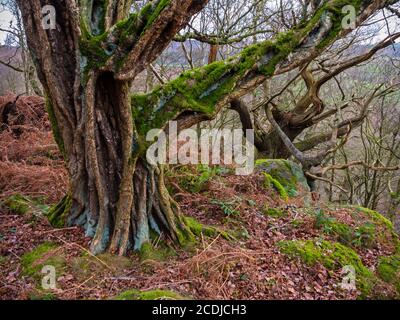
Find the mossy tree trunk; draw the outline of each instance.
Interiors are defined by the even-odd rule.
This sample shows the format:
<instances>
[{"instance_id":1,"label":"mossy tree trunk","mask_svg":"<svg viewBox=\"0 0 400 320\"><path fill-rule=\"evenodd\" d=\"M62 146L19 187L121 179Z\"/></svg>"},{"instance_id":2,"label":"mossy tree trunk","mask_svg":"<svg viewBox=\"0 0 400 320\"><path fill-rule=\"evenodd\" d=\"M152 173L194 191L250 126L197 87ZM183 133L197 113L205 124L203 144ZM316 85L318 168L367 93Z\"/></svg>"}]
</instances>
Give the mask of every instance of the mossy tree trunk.
<instances>
[{"instance_id":1,"label":"mossy tree trunk","mask_svg":"<svg viewBox=\"0 0 400 320\"><path fill-rule=\"evenodd\" d=\"M128 14L133 0L17 0L24 22L29 48L47 96L47 106L56 140L65 158L70 178L70 193L54 210L52 217L65 217L67 224L84 226L88 236L93 237L91 249L96 254L106 250L123 255L129 247L140 248L143 243L149 240L151 229L181 244L193 236L179 213L179 208L167 192L162 168L151 166L145 159L146 147L144 137L149 129L164 128L169 120L178 120L180 128L189 127L205 119L212 118L233 99L242 96L274 74L295 68L313 58L340 34L347 34L339 29L343 1L335 0L323 5L310 20L272 41L266 41L248 48L241 54L226 61L213 63L200 69L187 72L175 80L145 95L130 95L131 82L142 71L164 50L176 34L194 14L203 8L208 0L164 0L152 1L139 12ZM355 2L360 23L387 2L380 0ZM53 5L56 10L56 29L43 30L41 8L46 5Z\"/></svg>"},{"instance_id":2,"label":"mossy tree trunk","mask_svg":"<svg viewBox=\"0 0 400 320\"><path fill-rule=\"evenodd\" d=\"M39 0L25 1L20 0L19 4L24 20L29 46L38 70L38 74L47 94L47 106L55 138L65 158L70 178L70 192L52 211L50 216L56 225L77 225L85 227L87 236L93 237L91 251L98 254L107 250L114 253L124 254L129 247L140 248L143 243L150 240L151 229L181 244L192 237L190 230L185 226L179 213L179 209L168 193L164 183L163 168L149 166L146 160L144 147L136 130L132 115L130 96L131 81L169 44L172 37L206 1L186 1L185 5L178 6L179 1L156 1L145 7L139 13L128 15L132 1L82 1L62 0L43 1ZM42 7L49 4L55 6L57 29L42 29ZM167 19L158 18L162 12Z\"/></svg>"}]
</instances>

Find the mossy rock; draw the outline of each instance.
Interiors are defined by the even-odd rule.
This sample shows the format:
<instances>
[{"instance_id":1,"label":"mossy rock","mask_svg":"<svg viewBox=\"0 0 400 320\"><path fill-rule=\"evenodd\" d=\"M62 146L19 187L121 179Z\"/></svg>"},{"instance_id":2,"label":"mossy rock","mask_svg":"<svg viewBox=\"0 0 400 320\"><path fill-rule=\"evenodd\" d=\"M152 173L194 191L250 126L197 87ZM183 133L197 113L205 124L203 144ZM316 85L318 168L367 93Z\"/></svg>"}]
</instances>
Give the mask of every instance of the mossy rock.
<instances>
[{"instance_id":1,"label":"mossy rock","mask_svg":"<svg viewBox=\"0 0 400 320\"><path fill-rule=\"evenodd\" d=\"M56 271L56 276L58 277L64 273L66 266L66 262L65 257L61 249L57 244L50 242L46 242L36 247L34 250L33 250L24 254L21 258L21 261L23 274L31 277L37 280L41 279L43 275L41 272L44 266L49 265L53 266Z\"/></svg>"},{"instance_id":2,"label":"mossy rock","mask_svg":"<svg viewBox=\"0 0 400 320\"><path fill-rule=\"evenodd\" d=\"M362 226L359 227L360 231L364 232L364 234L368 233L374 236L375 242L379 242L382 244L387 244L392 245L396 248L400 248L400 240L398 234L396 233L392 222L381 214L376 211L367 208L356 206L350 206L350 208L355 208L355 214L361 214L362 218L366 218L369 222L364 222Z\"/></svg>"},{"instance_id":3,"label":"mossy rock","mask_svg":"<svg viewBox=\"0 0 400 320\"><path fill-rule=\"evenodd\" d=\"M368 208L357 206L355 208L356 210L365 214L369 217L371 221L386 227L389 230L394 230L393 223L381 214L375 211Z\"/></svg>"},{"instance_id":4,"label":"mossy rock","mask_svg":"<svg viewBox=\"0 0 400 320\"><path fill-rule=\"evenodd\" d=\"M398 294L400 297L400 253L391 256L381 257L378 264L377 271L380 278L386 282L391 284L395 287Z\"/></svg>"},{"instance_id":5,"label":"mossy rock","mask_svg":"<svg viewBox=\"0 0 400 320\"><path fill-rule=\"evenodd\" d=\"M287 215L287 212L279 208L269 208L267 205L264 209L264 215L266 215L275 218L279 218L283 217Z\"/></svg>"},{"instance_id":6,"label":"mossy rock","mask_svg":"<svg viewBox=\"0 0 400 320\"><path fill-rule=\"evenodd\" d=\"M288 160L280 159L261 159L256 161L256 168L260 171L266 174L266 178L270 180L276 189L282 194L282 191L277 184L273 182L277 181L285 189L286 193L289 197L294 197L299 195L300 191L307 192L311 191L307 183L307 180L300 166L297 164Z\"/></svg>"},{"instance_id":7,"label":"mossy rock","mask_svg":"<svg viewBox=\"0 0 400 320\"><path fill-rule=\"evenodd\" d=\"M272 187L277 191L282 199L287 200L289 199L289 196L287 191L279 181L271 176L270 174L263 172L265 178L264 181L264 188L268 189Z\"/></svg>"},{"instance_id":8,"label":"mossy rock","mask_svg":"<svg viewBox=\"0 0 400 320\"><path fill-rule=\"evenodd\" d=\"M359 225L354 227L337 221L335 218L325 215L323 211L319 210L316 215L315 226L320 229L326 234L332 234L337 236L337 240L345 245L349 245L357 247L376 247L378 241L376 238L376 227L374 223L368 222L364 222Z\"/></svg>"},{"instance_id":9,"label":"mossy rock","mask_svg":"<svg viewBox=\"0 0 400 320\"><path fill-rule=\"evenodd\" d=\"M302 226L302 224L303 226L305 222L302 220L298 219L294 219L290 221L290 223L293 227L298 228Z\"/></svg>"},{"instance_id":10,"label":"mossy rock","mask_svg":"<svg viewBox=\"0 0 400 320\"><path fill-rule=\"evenodd\" d=\"M112 299L115 300L190 300L172 291L166 290L161 290L159 289L147 291L143 291L132 289L134 290L129 290L121 293L117 296Z\"/></svg>"},{"instance_id":11,"label":"mossy rock","mask_svg":"<svg viewBox=\"0 0 400 320\"><path fill-rule=\"evenodd\" d=\"M19 215L24 215L30 213L44 213L48 210L48 206L42 203L42 199L34 199L19 194L15 194L2 201L0 205L7 208L12 212Z\"/></svg>"},{"instance_id":12,"label":"mossy rock","mask_svg":"<svg viewBox=\"0 0 400 320\"><path fill-rule=\"evenodd\" d=\"M295 241L281 241L278 244L282 253L286 254L290 257L295 257L299 258L308 265L312 266L319 262L329 270L337 270L346 266L352 266L356 272L356 282L358 289L362 292L360 297L365 298L370 294L377 280L374 274L366 267L365 267L357 253L353 249L336 242L311 240L301 241L293 240Z\"/></svg>"}]
</instances>

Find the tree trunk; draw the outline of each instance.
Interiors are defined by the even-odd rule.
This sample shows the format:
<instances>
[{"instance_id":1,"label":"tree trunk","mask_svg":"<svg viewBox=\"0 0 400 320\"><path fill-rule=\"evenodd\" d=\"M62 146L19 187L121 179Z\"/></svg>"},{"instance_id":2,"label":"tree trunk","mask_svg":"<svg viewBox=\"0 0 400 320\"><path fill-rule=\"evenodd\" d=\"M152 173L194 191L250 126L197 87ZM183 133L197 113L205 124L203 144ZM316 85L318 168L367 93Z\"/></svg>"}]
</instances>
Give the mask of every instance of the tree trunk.
<instances>
[{"instance_id":1,"label":"tree trunk","mask_svg":"<svg viewBox=\"0 0 400 320\"><path fill-rule=\"evenodd\" d=\"M152 231L180 244L193 239L191 231L186 227L177 205L168 193L165 185L163 168L153 167L146 161L146 148L136 130L135 123L146 120L133 118L130 93L131 82L134 78L119 81L115 71L100 65L101 50L109 52L98 44L92 47L88 41L85 48L82 28L75 1L65 0L37 0L31 1L19 0L18 4L21 10L27 35L28 46L32 54L37 70L38 75L47 97L47 107L55 138L64 156L70 179L69 194L58 204L50 210L49 219L55 226L81 226L85 228L87 236L92 237L91 251L96 254L106 251L123 255L130 248L139 249L143 243L150 240L150 235ZM42 28L42 7L48 4L55 6L57 17L56 30ZM183 19L179 14L171 15L173 23L168 24L164 34L176 32L190 16ZM84 19L84 5L90 6L92 14L96 14L96 8L104 9L102 2L94 1L87 4L82 4L80 9ZM154 32L145 25L135 24L139 29L138 33L145 39ZM160 51L168 45L170 39L166 38L157 42ZM200 10L201 2L197 2L188 12ZM162 31L163 20L156 20L158 33ZM138 73L146 67L145 63L135 64ZM115 16L109 24L115 23L120 17ZM182 7L172 6L170 10L178 10ZM99 50L92 56L90 49ZM149 61L154 53L148 53ZM146 59L145 52L139 57ZM94 23L93 16L89 16L90 20ZM157 7L152 6L152 10L157 11ZM124 17L129 10L125 10Z\"/></svg>"},{"instance_id":2,"label":"tree trunk","mask_svg":"<svg viewBox=\"0 0 400 320\"><path fill-rule=\"evenodd\" d=\"M61 201L70 205L57 205L51 214L51 221L62 225L63 221L58 220L65 218L68 226L78 225L85 228L87 236L92 237L91 251L96 254L106 251L123 255L128 248L140 249L143 243L150 241L150 231L164 235L175 242L181 244L193 236L179 215L179 208L170 196L165 186L163 168L151 166L146 160L134 127L134 120L130 111L129 89L131 83L123 81L116 81L112 73L98 73L92 72L85 88L82 118L83 127L77 129L72 146L64 146L67 150L76 149L76 153L67 155L68 168L70 169L71 183L70 198L66 198Z\"/></svg>"}]
</instances>

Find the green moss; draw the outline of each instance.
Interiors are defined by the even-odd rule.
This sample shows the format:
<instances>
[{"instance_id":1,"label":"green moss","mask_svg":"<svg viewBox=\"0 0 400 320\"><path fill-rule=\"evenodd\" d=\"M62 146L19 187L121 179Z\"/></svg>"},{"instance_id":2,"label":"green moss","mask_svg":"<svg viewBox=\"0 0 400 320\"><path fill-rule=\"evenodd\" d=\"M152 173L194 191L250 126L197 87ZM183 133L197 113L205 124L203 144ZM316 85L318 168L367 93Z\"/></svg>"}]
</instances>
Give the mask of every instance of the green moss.
<instances>
[{"instance_id":1,"label":"green moss","mask_svg":"<svg viewBox=\"0 0 400 320\"><path fill-rule=\"evenodd\" d=\"M212 201L211 199L211 204L218 205L219 207L223 212L225 216L239 216L241 211L237 210L237 203L238 199L228 200L213 199Z\"/></svg>"},{"instance_id":2,"label":"green moss","mask_svg":"<svg viewBox=\"0 0 400 320\"><path fill-rule=\"evenodd\" d=\"M30 276L36 279L40 279L42 276L41 271L44 265L49 265L54 266L56 270L58 276L64 272L65 266L65 259L64 255L60 252L60 248L57 244L50 242L46 242L36 247L34 250L24 254L21 258L21 263L24 276L25 275Z\"/></svg>"},{"instance_id":3,"label":"green moss","mask_svg":"<svg viewBox=\"0 0 400 320\"><path fill-rule=\"evenodd\" d=\"M382 257L380 257L377 269L378 276L386 282L392 284L396 289L399 295L400 295L400 254L390 256Z\"/></svg>"},{"instance_id":4,"label":"green moss","mask_svg":"<svg viewBox=\"0 0 400 320\"><path fill-rule=\"evenodd\" d=\"M182 73L178 78L164 85L157 88L149 94L145 95L132 95L132 110L134 118L137 119L137 127L140 134L145 135L150 128L163 128L168 121L173 119L182 112L188 110L195 112L203 113L211 116L215 113L215 109L222 97L232 92L238 80L253 68L258 68L258 72L261 74L267 73L272 74L275 67L276 63L282 59L279 53L283 47L283 36L275 42L268 41L248 47L241 53L224 61L217 61L209 65Z\"/></svg>"},{"instance_id":5,"label":"green moss","mask_svg":"<svg viewBox=\"0 0 400 320\"><path fill-rule=\"evenodd\" d=\"M148 243L143 243L139 251L140 260L143 262L154 261L164 261L170 258L171 257L176 255L176 251L172 248L165 245L165 244L161 243L156 247L155 247L150 243L146 242Z\"/></svg>"},{"instance_id":6,"label":"green moss","mask_svg":"<svg viewBox=\"0 0 400 320\"><path fill-rule=\"evenodd\" d=\"M356 207L356 209L360 212L364 213L374 222L384 226L390 230L393 230L394 228L392 222L386 218L382 215L375 211L367 208L361 207Z\"/></svg>"},{"instance_id":7,"label":"green moss","mask_svg":"<svg viewBox=\"0 0 400 320\"><path fill-rule=\"evenodd\" d=\"M46 101L46 110L48 114L51 125L53 135L56 142L60 151L64 158L65 159L66 159L66 155L64 143L61 133L60 128L59 128L55 113L54 108L49 98L47 96Z\"/></svg>"},{"instance_id":8,"label":"green moss","mask_svg":"<svg viewBox=\"0 0 400 320\"><path fill-rule=\"evenodd\" d=\"M286 254L291 257L298 257L305 263L311 266L320 263L330 270L336 270L349 265L355 268L356 274L356 283L363 297L367 296L373 288L376 281L375 277L369 269L365 267L360 258L354 250L339 243L324 241L316 241L308 240L306 241L282 241L278 244L282 253Z\"/></svg>"},{"instance_id":9,"label":"green moss","mask_svg":"<svg viewBox=\"0 0 400 320\"><path fill-rule=\"evenodd\" d=\"M352 2L337 0L324 4L309 21L305 21L296 29L280 33L275 39L262 42L248 47L238 54L224 61L218 61L203 67L188 71L182 74L174 80L157 88L152 92L146 95L132 95L132 112L140 135L144 137L151 128L163 128L169 120L176 118L182 111L191 111L213 116L220 101L234 89L238 82L250 73L254 76L261 75L268 77L273 75L278 64L283 61L300 45L306 40L315 43L320 50L333 42L341 28L341 20L345 15L340 11L344 5L355 3L357 10L360 6L360 0ZM145 18L145 29L150 25L164 8L168 5L169 0L162 0L156 8L148 9ZM311 39L321 26L321 22L329 19L333 24L324 35L324 39Z\"/></svg>"},{"instance_id":10,"label":"green moss","mask_svg":"<svg viewBox=\"0 0 400 320\"><path fill-rule=\"evenodd\" d=\"M251 236L249 232L244 226L241 226L236 228L231 231L232 235L235 239L238 239L247 240L251 238Z\"/></svg>"},{"instance_id":11,"label":"green moss","mask_svg":"<svg viewBox=\"0 0 400 320\"><path fill-rule=\"evenodd\" d=\"M98 0L93 3L92 1L82 0L81 9L81 22L80 20L81 37L79 43L81 58L81 63L82 81L86 83L88 76L88 72L91 70L98 69L105 65L116 49L116 45L114 42L114 35L105 31L105 19L107 7L107 0Z\"/></svg>"},{"instance_id":12,"label":"green moss","mask_svg":"<svg viewBox=\"0 0 400 320\"><path fill-rule=\"evenodd\" d=\"M142 8L140 12L131 14L125 19L117 23L114 27L109 30L105 31L105 16L107 4L107 0L99 0L91 13L93 17L88 19L89 9L83 12L81 22L82 35L80 41L80 49L84 62L81 69L83 74L84 82L87 81L87 75L90 70L102 68L113 56L116 70L120 70L124 63L127 56L143 34L148 30L157 18L170 2L170 0L162 0L157 3L148 3Z\"/></svg>"},{"instance_id":13,"label":"green moss","mask_svg":"<svg viewBox=\"0 0 400 320\"><path fill-rule=\"evenodd\" d=\"M302 220L296 219L294 219L290 221L290 223L293 227L297 228L302 226L304 223L304 221Z\"/></svg>"},{"instance_id":14,"label":"green moss","mask_svg":"<svg viewBox=\"0 0 400 320\"><path fill-rule=\"evenodd\" d=\"M133 289L133 290L124 291L116 297L115 296L114 300L185 300L188 299L172 291L166 290L161 290L159 289L147 291L142 291Z\"/></svg>"},{"instance_id":15,"label":"green moss","mask_svg":"<svg viewBox=\"0 0 400 320\"><path fill-rule=\"evenodd\" d=\"M281 209L277 208L269 208L267 205L264 210L264 214L268 216L270 216L276 218L284 217L286 214L286 212Z\"/></svg>"},{"instance_id":16,"label":"green moss","mask_svg":"<svg viewBox=\"0 0 400 320\"><path fill-rule=\"evenodd\" d=\"M23 215L29 212L31 208L31 201L27 198L19 194L17 194L11 196L5 200L1 202L1 205L6 207L11 211L16 214Z\"/></svg>"},{"instance_id":17,"label":"green moss","mask_svg":"<svg viewBox=\"0 0 400 320\"><path fill-rule=\"evenodd\" d=\"M38 198L34 199L18 194L16 194L11 196L0 202L0 206L4 206L14 213L22 215L29 213L39 214L46 213L48 209L48 206L42 203L44 198Z\"/></svg>"},{"instance_id":18,"label":"green moss","mask_svg":"<svg viewBox=\"0 0 400 320\"><path fill-rule=\"evenodd\" d=\"M37 290L29 293L29 300L49 300L47 301L54 300L58 300L56 295L54 293L50 292L45 292L38 290Z\"/></svg>"},{"instance_id":19,"label":"green moss","mask_svg":"<svg viewBox=\"0 0 400 320\"><path fill-rule=\"evenodd\" d=\"M85 32L95 35L102 34L105 30L105 20L106 12L109 0L80 0L81 21L81 28L86 30Z\"/></svg>"},{"instance_id":20,"label":"green moss","mask_svg":"<svg viewBox=\"0 0 400 320\"><path fill-rule=\"evenodd\" d=\"M263 172L265 178L264 183L264 187L267 188L274 187L281 197L282 199L287 200L288 200L289 197L287 192L285 188L283 186L278 180L274 178L269 174L264 172L264 174Z\"/></svg>"},{"instance_id":21,"label":"green moss","mask_svg":"<svg viewBox=\"0 0 400 320\"><path fill-rule=\"evenodd\" d=\"M232 240L233 236L226 232L216 227L211 226L207 226L200 223L195 219L194 218L185 216L183 220L185 224L190 230L193 234L199 237L202 235L209 237L215 237L219 235L221 235L224 239L228 240Z\"/></svg>"},{"instance_id":22,"label":"green moss","mask_svg":"<svg viewBox=\"0 0 400 320\"><path fill-rule=\"evenodd\" d=\"M239 54L224 61L217 61L209 65L182 73L178 78L164 85L157 88L149 94L145 95L132 95L132 110L134 118L138 120L136 124L140 134L145 135L150 128L163 128L168 121L173 119L180 113L187 110L206 114L212 116L215 112L219 101L233 90L237 82L248 72L252 69L256 68L258 73L271 75L275 69L275 65L291 52L285 45L291 42L294 38L294 33L288 33L279 37L276 42L268 41L251 46L245 49Z\"/></svg>"},{"instance_id":23,"label":"green moss","mask_svg":"<svg viewBox=\"0 0 400 320\"><path fill-rule=\"evenodd\" d=\"M160 0L155 8L155 10L150 14L146 14L148 17L144 30L147 30L154 22L159 16L164 9L171 3L171 0ZM148 12L150 11L150 8L147 8Z\"/></svg>"},{"instance_id":24,"label":"green moss","mask_svg":"<svg viewBox=\"0 0 400 320\"><path fill-rule=\"evenodd\" d=\"M376 245L377 240L375 234L376 236L376 228L374 224L370 223L367 222L356 228L355 227L354 233L354 237L353 244L357 246L368 247L372 247Z\"/></svg>"},{"instance_id":25,"label":"green moss","mask_svg":"<svg viewBox=\"0 0 400 320\"><path fill-rule=\"evenodd\" d=\"M70 211L72 204L72 199L70 195L66 195L60 202L51 208L49 210L47 214L48 219L52 226L56 228L61 228L65 226L66 222L66 220Z\"/></svg>"},{"instance_id":26,"label":"green moss","mask_svg":"<svg viewBox=\"0 0 400 320\"><path fill-rule=\"evenodd\" d=\"M299 195L299 187L306 192L310 191L307 181L302 170L300 166L288 160L280 159L260 159L256 161L256 165L257 169L267 174L279 182L280 185L285 189L288 196L293 197Z\"/></svg>"},{"instance_id":27,"label":"green moss","mask_svg":"<svg viewBox=\"0 0 400 320\"><path fill-rule=\"evenodd\" d=\"M149 94L145 95L141 94L132 96L132 111L139 134L145 136L148 131L153 128L163 128L168 121L173 119L179 114L184 111L189 110L210 115L214 114L215 108L220 97L225 95L232 91L235 83L235 64L223 61L213 63L201 68L196 69L183 73L177 78L155 89Z\"/></svg>"},{"instance_id":28,"label":"green moss","mask_svg":"<svg viewBox=\"0 0 400 320\"><path fill-rule=\"evenodd\" d=\"M336 219L332 217L326 216L322 210L318 210L316 214L315 226L320 229L327 234L334 234L338 236L338 240L342 243L359 247L371 247L375 246L377 241L375 237L376 231L375 225L371 223L364 223L356 227L352 227L346 224L336 221Z\"/></svg>"},{"instance_id":29,"label":"green moss","mask_svg":"<svg viewBox=\"0 0 400 320\"><path fill-rule=\"evenodd\" d=\"M339 33L342 31L342 21L346 14L342 12L342 8L347 5L351 5L355 7L356 13L357 15L359 11L364 0L356 0L352 1L344 0L335 0L333 1L328 1L315 12L312 18L308 21L304 21L299 27L302 31L304 35L312 34L314 29L319 28L320 21L324 21L328 19L328 16L332 24L332 26L324 36L317 46L317 49L323 49L334 41Z\"/></svg>"}]
</instances>

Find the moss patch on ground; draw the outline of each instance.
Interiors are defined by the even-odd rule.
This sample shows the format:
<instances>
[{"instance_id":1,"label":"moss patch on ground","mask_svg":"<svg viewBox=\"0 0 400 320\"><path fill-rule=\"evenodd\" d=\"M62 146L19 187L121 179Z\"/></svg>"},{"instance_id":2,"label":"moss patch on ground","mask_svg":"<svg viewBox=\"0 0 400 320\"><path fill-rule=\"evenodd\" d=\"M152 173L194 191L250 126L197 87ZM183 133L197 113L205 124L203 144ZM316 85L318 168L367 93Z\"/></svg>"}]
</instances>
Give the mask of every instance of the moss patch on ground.
<instances>
[{"instance_id":1,"label":"moss patch on ground","mask_svg":"<svg viewBox=\"0 0 400 320\"><path fill-rule=\"evenodd\" d=\"M361 215L361 219L367 219L368 222L364 223L364 227L362 231L374 232L375 237L375 241L387 245L392 245L396 248L400 248L400 240L398 234L395 232L394 227L392 222L381 214L373 210L367 208L361 207L350 207L356 209L355 212L356 214ZM370 226L373 225L373 228Z\"/></svg>"},{"instance_id":2,"label":"moss patch on ground","mask_svg":"<svg viewBox=\"0 0 400 320\"><path fill-rule=\"evenodd\" d=\"M8 209L12 212L19 215L23 215L31 213L44 213L48 210L48 206L42 203L42 199L34 199L19 194L15 194L7 198L0 203L0 206L4 207Z\"/></svg>"},{"instance_id":3,"label":"moss patch on ground","mask_svg":"<svg viewBox=\"0 0 400 320\"><path fill-rule=\"evenodd\" d=\"M190 251L194 247L197 242L196 238L207 237L216 237L220 236L227 240L235 240L236 238L229 233L217 227L202 224L192 217L182 216L182 222L187 228L181 235L180 243L183 248ZM142 244L139 253L140 261L144 264L150 264L155 261L160 262L165 261L170 258L177 255L177 253L174 248L168 245L163 241L159 241L159 237L153 237L153 241ZM185 236L186 234L190 234L189 236Z\"/></svg>"},{"instance_id":4,"label":"moss patch on ground","mask_svg":"<svg viewBox=\"0 0 400 320\"><path fill-rule=\"evenodd\" d=\"M277 208L271 208L267 206L266 206L263 213L268 216L275 218L280 218L286 216L287 214L284 210Z\"/></svg>"},{"instance_id":5,"label":"moss patch on ground","mask_svg":"<svg viewBox=\"0 0 400 320\"><path fill-rule=\"evenodd\" d=\"M305 264L312 266L318 263L320 263L330 270L337 270L345 266L353 266L356 272L356 283L358 288L361 292L361 297L367 297L371 292L377 279L372 272L366 267L365 267L357 253L354 250L339 243L326 241L314 241L310 240L304 241L294 241L281 241L278 244L282 253L286 254L291 257L299 257Z\"/></svg>"},{"instance_id":6,"label":"moss patch on ground","mask_svg":"<svg viewBox=\"0 0 400 320\"><path fill-rule=\"evenodd\" d=\"M122 275L125 269L132 267L133 262L130 258L122 256L113 255L108 253L101 254L95 257L92 256L86 253L85 253L80 256L73 258L69 267L71 268L72 272L80 281L87 280L91 275L95 273L99 273L110 270L115 276Z\"/></svg>"},{"instance_id":7,"label":"moss patch on ground","mask_svg":"<svg viewBox=\"0 0 400 320\"><path fill-rule=\"evenodd\" d=\"M50 292L45 292L38 290L32 290L28 295L29 300L57 300L57 297L54 293Z\"/></svg>"},{"instance_id":8,"label":"moss patch on ground","mask_svg":"<svg viewBox=\"0 0 400 320\"><path fill-rule=\"evenodd\" d=\"M0 256L0 266L6 264L7 262L7 257L3 256Z\"/></svg>"},{"instance_id":9,"label":"moss patch on ground","mask_svg":"<svg viewBox=\"0 0 400 320\"><path fill-rule=\"evenodd\" d=\"M132 289L134 290L129 290L121 293L112 300L186 300L188 299L172 291L166 290L161 290L159 289L147 291L143 291Z\"/></svg>"},{"instance_id":10,"label":"moss patch on ground","mask_svg":"<svg viewBox=\"0 0 400 320\"><path fill-rule=\"evenodd\" d=\"M65 226L67 217L69 213L70 209L72 205L72 198L68 195L66 195L61 201L49 209L47 215L49 221L53 227L58 228L62 228Z\"/></svg>"},{"instance_id":11,"label":"moss patch on ground","mask_svg":"<svg viewBox=\"0 0 400 320\"><path fill-rule=\"evenodd\" d=\"M33 250L24 254L21 258L21 262L23 274L34 278L38 280L43 276L41 272L42 268L47 265L51 265L55 268L57 277L64 273L66 265L66 260L64 255L61 249L57 244L50 242L46 242L36 247L34 250Z\"/></svg>"},{"instance_id":12,"label":"moss patch on ground","mask_svg":"<svg viewBox=\"0 0 400 320\"><path fill-rule=\"evenodd\" d=\"M325 215L325 214L322 210L318 210L315 217L315 226L320 229L326 234L333 234L337 236L338 241L344 244L359 247L368 247L368 248L376 246L377 242L376 235L376 228L374 224L370 222L364 222L360 225L355 227L339 222L333 217Z\"/></svg>"},{"instance_id":13,"label":"moss patch on ground","mask_svg":"<svg viewBox=\"0 0 400 320\"><path fill-rule=\"evenodd\" d=\"M355 207L356 210L363 213L367 215L371 220L372 221L376 223L384 226L390 230L393 230L394 228L392 222L385 217L379 213L373 210L367 208L361 207L357 206L359 207Z\"/></svg>"},{"instance_id":14,"label":"moss patch on ground","mask_svg":"<svg viewBox=\"0 0 400 320\"><path fill-rule=\"evenodd\" d=\"M141 247L139 252L140 260L142 263L146 263L150 261L156 261L160 262L165 261L170 258L174 256L176 256L176 251L172 248L163 243L158 243L156 247L152 243L146 242L148 243L143 243Z\"/></svg>"},{"instance_id":15,"label":"moss patch on ground","mask_svg":"<svg viewBox=\"0 0 400 320\"><path fill-rule=\"evenodd\" d=\"M396 289L399 296L400 296L400 253L390 256L382 257L379 259L379 263L377 268L377 272L380 278L386 282L392 284Z\"/></svg>"},{"instance_id":16,"label":"moss patch on ground","mask_svg":"<svg viewBox=\"0 0 400 320\"><path fill-rule=\"evenodd\" d=\"M172 171L168 171L167 175L177 180L180 187L187 191L191 193L197 193L205 191L210 180L215 179L223 174L228 173L229 169L223 167L217 166L212 166L200 164L201 165L183 166L178 168Z\"/></svg>"},{"instance_id":17,"label":"moss patch on ground","mask_svg":"<svg viewBox=\"0 0 400 320\"><path fill-rule=\"evenodd\" d=\"M227 240L232 240L235 238L227 232L218 228L217 227L204 225L199 222L195 219L191 217L186 216L182 218L184 219L183 220L186 225L191 231L194 235L199 237L202 235L209 237L215 237L219 235L223 238Z\"/></svg>"}]
</instances>

